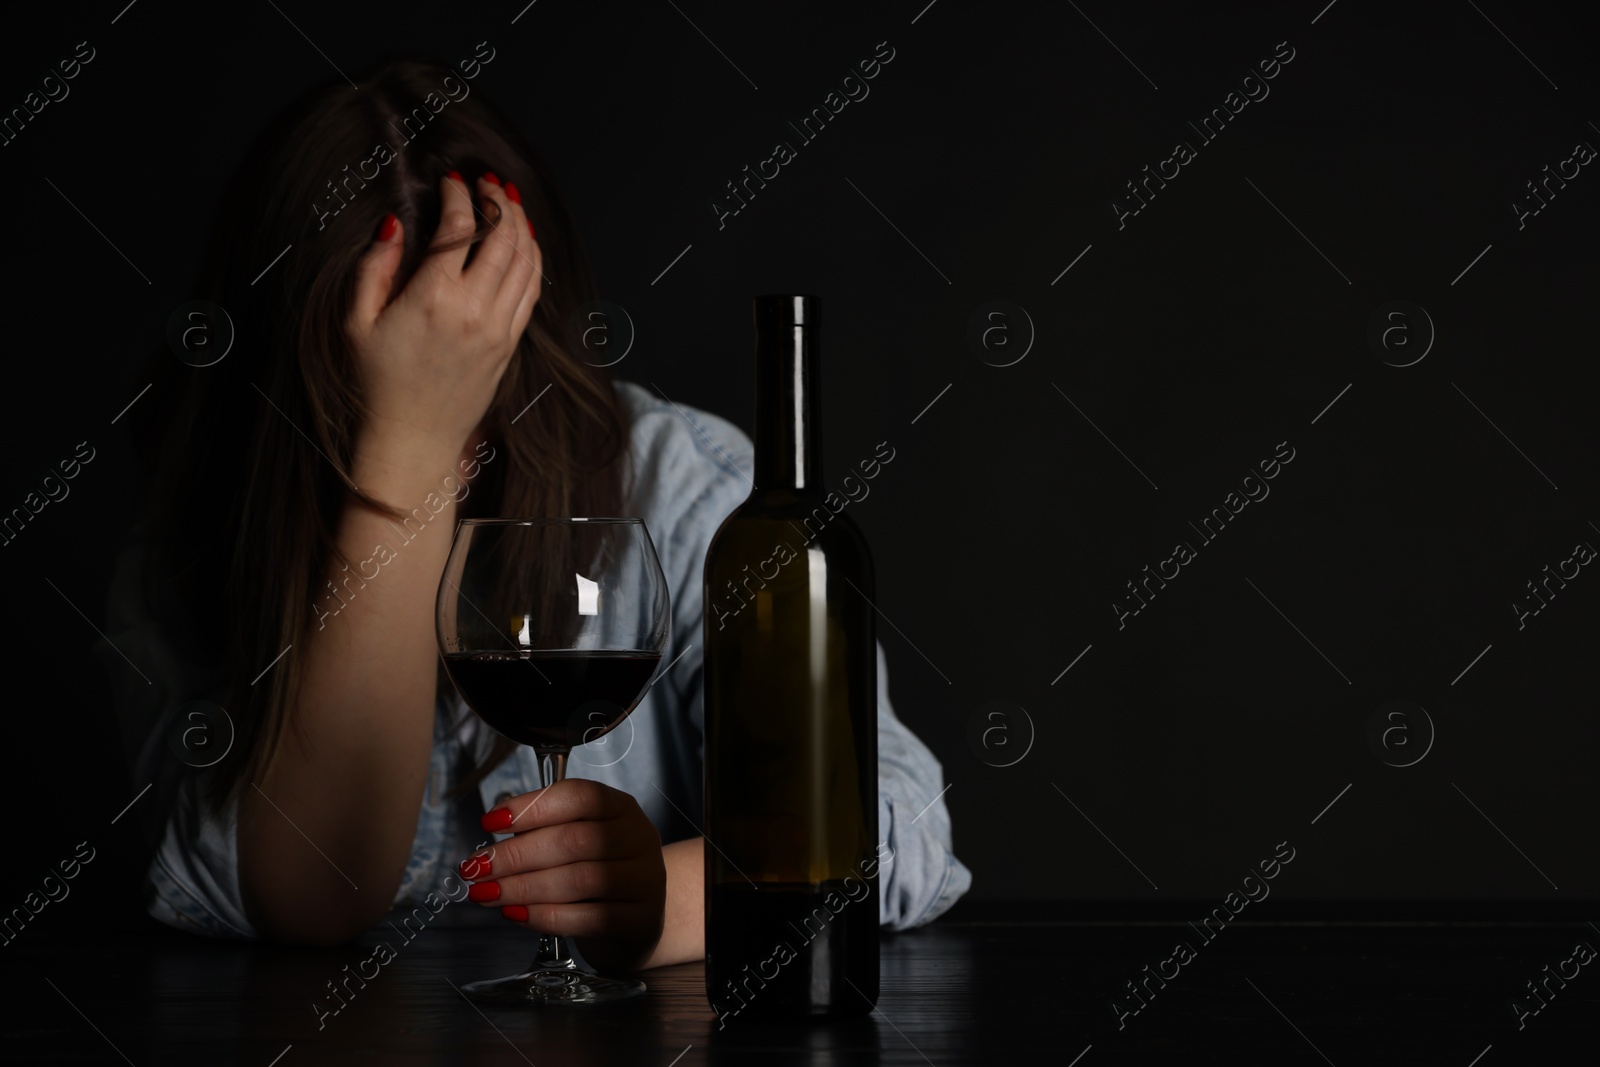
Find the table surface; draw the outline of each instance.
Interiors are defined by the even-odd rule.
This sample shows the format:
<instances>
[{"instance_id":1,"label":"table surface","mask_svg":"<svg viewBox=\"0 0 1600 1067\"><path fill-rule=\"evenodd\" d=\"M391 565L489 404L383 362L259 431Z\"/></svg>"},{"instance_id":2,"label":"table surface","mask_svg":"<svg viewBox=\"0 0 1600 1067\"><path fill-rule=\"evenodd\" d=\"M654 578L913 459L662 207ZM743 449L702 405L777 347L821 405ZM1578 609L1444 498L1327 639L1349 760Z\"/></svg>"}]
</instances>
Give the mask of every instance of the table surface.
<instances>
[{"instance_id":1,"label":"table surface","mask_svg":"<svg viewBox=\"0 0 1600 1067\"><path fill-rule=\"evenodd\" d=\"M329 1005L327 985L370 956L375 935L339 948L310 949L213 942L154 928L131 933L84 931L65 937L29 931L3 948L4 1016L0 1060L6 1063L204 1063L286 1067L317 1063L573 1065L619 1064L688 1067L703 1063L981 1064L1046 1061L1065 1067L1120 1063L1455 1064L1594 1062L1600 1009L1600 967L1567 962L1580 941L1600 948L1600 930L1586 923L1278 924L1236 922L1207 940L1185 923L949 921L882 938L879 1010L857 1020L787 1024L733 1021L721 1030L705 998L700 963L646 971L647 995L617 1004L556 1009L477 1007L457 992L462 982L521 970L533 944L522 930L429 929L407 944L337 1014L321 1018L315 1004ZM1144 967L1176 974L1120 1022L1112 1001L1136 1007L1124 984L1145 978ZM1510 1003L1543 977L1545 1008L1519 1021ZM1180 940L1194 951L1185 964L1165 963Z\"/></svg>"}]
</instances>

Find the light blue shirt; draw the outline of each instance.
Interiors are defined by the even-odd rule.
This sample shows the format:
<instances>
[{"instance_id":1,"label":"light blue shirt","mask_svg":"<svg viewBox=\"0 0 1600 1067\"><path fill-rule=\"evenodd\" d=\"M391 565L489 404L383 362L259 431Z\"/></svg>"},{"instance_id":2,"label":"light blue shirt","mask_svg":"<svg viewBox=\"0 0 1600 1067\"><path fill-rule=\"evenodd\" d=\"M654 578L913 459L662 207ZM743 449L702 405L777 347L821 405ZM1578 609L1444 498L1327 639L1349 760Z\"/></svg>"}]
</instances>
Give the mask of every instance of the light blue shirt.
<instances>
[{"instance_id":1,"label":"light blue shirt","mask_svg":"<svg viewBox=\"0 0 1600 1067\"><path fill-rule=\"evenodd\" d=\"M747 434L719 416L661 399L631 382L616 383L631 418L632 481L626 488L631 514L645 520L669 584L673 618L668 670L621 725L603 738L572 750L566 774L601 782L632 794L666 843L701 835L703 778L702 573L709 542L725 517L746 498L752 486L753 448ZM217 670L182 660L164 629L145 612L139 593L142 544L137 536L120 555L109 598L107 635L116 648L100 643L95 650L117 686L117 709L138 790L146 782L158 782L159 839L146 879L149 913L166 924L209 935L254 938L260 936L243 911L237 865L235 803L215 815L199 801L197 756L180 761L171 742L184 734L191 700L219 698ZM430 769L407 868L396 891L394 914L439 915L438 925L501 921L494 908L442 908L462 896L456 865L491 839L477 824L483 812L540 785L536 753L523 745L484 779L475 798L446 796L465 766L488 753L494 734L453 694L436 705ZM954 856L941 765L928 748L897 718L890 704L886 661L878 644L879 835L889 859L880 868L880 925L897 931L926 923L947 910L970 886L971 872ZM227 724L192 720L224 742ZM123 654L150 680L134 677Z\"/></svg>"}]
</instances>

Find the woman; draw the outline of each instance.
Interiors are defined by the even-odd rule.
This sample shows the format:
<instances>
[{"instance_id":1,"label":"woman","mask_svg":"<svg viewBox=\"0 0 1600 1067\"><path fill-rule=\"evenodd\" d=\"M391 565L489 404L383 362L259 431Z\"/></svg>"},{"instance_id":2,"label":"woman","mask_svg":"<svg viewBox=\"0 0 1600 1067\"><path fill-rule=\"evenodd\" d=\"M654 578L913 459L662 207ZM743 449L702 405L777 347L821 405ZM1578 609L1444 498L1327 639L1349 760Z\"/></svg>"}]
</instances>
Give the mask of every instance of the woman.
<instances>
[{"instance_id":1,"label":"woman","mask_svg":"<svg viewBox=\"0 0 1600 1067\"><path fill-rule=\"evenodd\" d=\"M149 871L150 912L164 922L216 935L336 944L425 899L441 923L472 913L572 937L596 966L635 970L703 957L701 802L700 577L709 538L747 492L752 444L734 425L707 413L672 404L579 359L568 326L595 293L570 215L523 137L455 72L429 62L391 62L359 86L318 91L279 122L241 167L203 274L207 298L226 309L237 333L226 356L167 385L166 436L150 530L125 553L111 601L110 639L143 666L151 686L122 671L124 728L145 746L139 780L156 779L174 737L188 738L201 698L228 710L197 721L234 734L225 759L190 758L168 794ZM457 520L471 515L641 515L656 542L673 598L671 668L617 733L633 739L624 759L573 757L568 779L531 804L538 779L532 752L498 737L466 710L441 670L433 632L433 601ZM882 874L880 923L898 930L946 910L971 882L952 852L939 763L893 714L879 647L880 831L895 855ZM468 906L443 910L459 878L472 882ZM394 546L375 569L370 560L378 543Z\"/></svg>"}]
</instances>

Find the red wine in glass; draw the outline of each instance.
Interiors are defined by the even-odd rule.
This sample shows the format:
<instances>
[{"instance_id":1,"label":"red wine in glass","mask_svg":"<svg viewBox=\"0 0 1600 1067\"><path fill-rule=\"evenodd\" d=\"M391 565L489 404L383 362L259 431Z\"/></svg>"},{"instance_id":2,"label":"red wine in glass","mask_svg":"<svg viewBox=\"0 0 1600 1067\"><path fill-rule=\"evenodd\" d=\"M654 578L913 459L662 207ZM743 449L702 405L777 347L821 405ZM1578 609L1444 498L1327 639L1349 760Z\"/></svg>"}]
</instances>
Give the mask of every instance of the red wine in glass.
<instances>
[{"instance_id":1,"label":"red wine in glass","mask_svg":"<svg viewBox=\"0 0 1600 1067\"><path fill-rule=\"evenodd\" d=\"M447 653L444 657L447 671L469 706L486 722L502 734L529 747L575 747L597 739L619 724L627 715L632 703L653 677L662 657L658 652L635 651L529 650L516 652L483 650Z\"/></svg>"}]
</instances>

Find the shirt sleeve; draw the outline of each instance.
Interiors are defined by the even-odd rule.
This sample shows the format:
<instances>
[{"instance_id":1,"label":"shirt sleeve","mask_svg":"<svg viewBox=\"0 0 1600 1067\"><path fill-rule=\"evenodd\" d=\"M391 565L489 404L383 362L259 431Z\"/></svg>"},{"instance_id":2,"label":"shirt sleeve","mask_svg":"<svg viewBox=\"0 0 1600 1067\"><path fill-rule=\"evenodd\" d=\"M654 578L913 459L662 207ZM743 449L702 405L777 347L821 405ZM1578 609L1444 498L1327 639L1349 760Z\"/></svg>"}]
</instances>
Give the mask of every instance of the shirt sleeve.
<instances>
[{"instance_id":1,"label":"shirt sleeve","mask_svg":"<svg viewBox=\"0 0 1600 1067\"><path fill-rule=\"evenodd\" d=\"M877 647L879 782L879 835L888 850L886 863L880 867L880 926L893 930L902 930L926 924L949 909L971 885L971 872L953 853L951 817L945 804L942 766L928 747L896 716L889 699L886 658L880 641Z\"/></svg>"},{"instance_id":2,"label":"shirt sleeve","mask_svg":"<svg viewBox=\"0 0 1600 1067\"><path fill-rule=\"evenodd\" d=\"M225 680L216 669L185 659L169 629L150 615L142 593L144 538L141 523L117 557L107 601L106 632L94 650L112 683L114 707L135 797L129 815L137 819L154 848L144 886L148 914L168 925L205 935L249 939L259 936L244 913L237 875L235 802L216 812L202 801L200 786L209 766L217 762L234 740L233 724L219 704Z\"/></svg>"}]
</instances>

